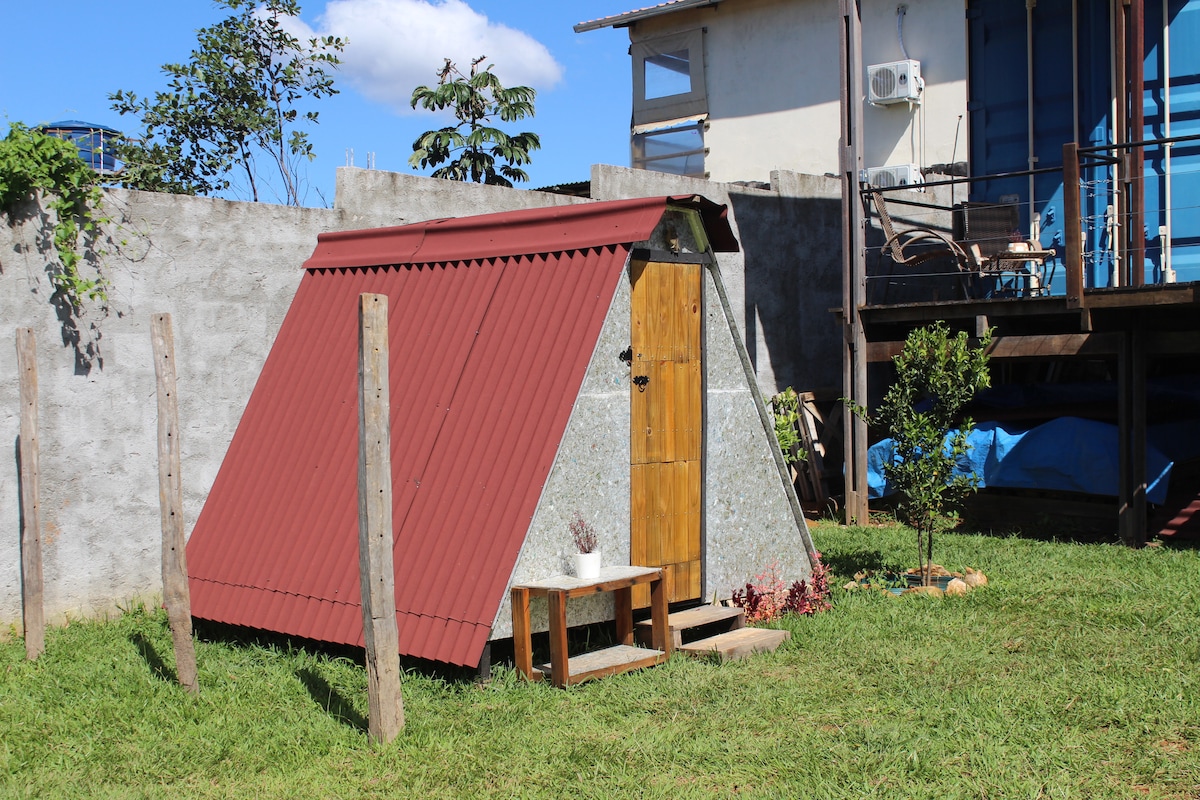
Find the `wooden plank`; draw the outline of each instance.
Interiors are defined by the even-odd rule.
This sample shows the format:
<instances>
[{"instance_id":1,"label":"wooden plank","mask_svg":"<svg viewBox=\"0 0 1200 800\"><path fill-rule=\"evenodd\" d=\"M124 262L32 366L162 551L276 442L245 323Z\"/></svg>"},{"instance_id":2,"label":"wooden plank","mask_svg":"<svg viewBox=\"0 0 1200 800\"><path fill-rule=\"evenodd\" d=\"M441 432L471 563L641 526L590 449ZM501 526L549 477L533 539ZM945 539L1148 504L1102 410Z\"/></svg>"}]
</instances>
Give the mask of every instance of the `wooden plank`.
<instances>
[{"instance_id":1,"label":"wooden plank","mask_svg":"<svg viewBox=\"0 0 1200 800\"><path fill-rule=\"evenodd\" d=\"M674 648L679 649L682 644L682 632L715 625L724 624L728 630L741 629L745 624L744 613L741 608L706 604L681 611L670 613L668 617L668 629ZM652 620L647 619L636 623L637 640L645 646L650 646L652 642Z\"/></svg>"},{"instance_id":2,"label":"wooden plank","mask_svg":"<svg viewBox=\"0 0 1200 800\"><path fill-rule=\"evenodd\" d=\"M685 558L697 561L703 558L701 538L701 529L703 517L703 469L701 459L687 461L688 478L687 511L688 543Z\"/></svg>"},{"instance_id":3,"label":"wooden plank","mask_svg":"<svg viewBox=\"0 0 1200 800\"><path fill-rule=\"evenodd\" d=\"M151 319L152 345L157 386L158 446L158 465L162 538L161 545L161 567L164 603L166 607L173 641L178 682L192 694L199 692L196 658L192 632L188 578L186 562L177 393L177 375L170 314L154 314Z\"/></svg>"},{"instance_id":4,"label":"wooden plank","mask_svg":"<svg viewBox=\"0 0 1200 800\"><path fill-rule=\"evenodd\" d=\"M687 561L691 550L691 539L689 507L690 491L690 478L689 461L677 461L668 465L669 481L671 488L670 506L668 514L669 528L667 535L667 545L664 549L664 560L670 563L677 563Z\"/></svg>"},{"instance_id":5,"label":"wooden plank","mask_svg":"<svg viewBox=\"0 0 1200 800\"><path fill-rule=\"evenodd\" d=\"M652 414L655 426L655 436L657 440L656 459L661 462L673 461L677 458L676 449L676 433L675 414L677 399L676 362L670 361L656 362L652 371L653 376L651 385L647 387L647 394L652 395L651 400L654 410Z\"/></svg>"},{"instance_id":6,"label":"wooden plank","mask_svg":"<svg viewBox=\"0 0 1200 800\"><path fill-rule=\"evenodd\" d=\"M741 628L681 646L681 651L690 655L706 655L714 653L719 654L722 660L740 660L756 653L773 651L781 644L790 638L790 632L785 630L754 628Z\"/></svg>"},{"instance_id":7,"label":"wooden plank","mask_svg":"<svg viewBox=\"0 0 1200 800\"><path fill-rule=\"evenodd\" d=\"M664 662L668 656L662 651L624 645L617 645L612 647L595 650L568 659L565 668L568 676L561 685L553 678L558 672L552 664L544 663L536 668L544 674L550 674L556 686L574 685L587 680L602 678L632 670L653 666Z\"/></svg>"},{"instance_id":8,"label":"wooden plank","mask_svg":"<svg viewBox=\"0 0 1200 800\"><path fill-rule=\"evenodd\" d=\"M405 726L401 691L394 581L392 510L392 473L390 457L390 409L388 359L388 296L380 294L361 294L359 300L359 457L358 472L360 584L368 682L368 736L375 743L391 742Z\"/></svg>"},{"instance_id":9,"label":"wooden plank","mask_svg":"<svg viewBox=\"0 0 1200 800\"><path fill-rule=\"evenodd\" d=\"M994 338L988 356L995 359L1038 358L1062 358L1080 356L1115 356L1120 350L1120 333L1069 333L1065 334L1014 335ZM903 341L872 342L868 347L868 360L874 362L888 361L900 353L904 345Z\"/></svg>"},{"instance_id":10,"label":"wooden plank","mask_svg":"<svg viewBox=\"0 0 1200 800\"><path fill-rule=\"evenodd\" d=\"M627 645L634 645L632 586L614 590L614 611L617 643Z\"/></svg>"},{"instance_id":11,"label":"wooden plank","mask_svg":"<svg viewBox=\"0 0 1200 800\"><path fill-rule=\"evenodd\" d=\"M667 589L663 580L651 582L651 596L652 642L654 649L661 650L669 656L672 650L671 638L668 629L668 612Z\"/></svg>"},{"instance_id":12,"label":"wooden plank","mask_svg":"<svg viewBox=\"0 0 1200 800\"><path fill-rule=\"evenodd\" d=\"M699 599L702 595L702 586L703 566L701 560L694 560L689 563L689 574L688 599Z\"/></svg>"},{"instance_id":13,"label":"wooden plank","mask_svg":"<svg viewBox=\"0 0 1200 800\"><path fill-rule=\"evenodd\" d=\"M687 351L686 360L698 363L702 359L703 337L702 313L703 309L703 272L700 264L685 265L686 285L684 303L689 317L686 336Z\"/></svg>"},{"instance_id":14,"label":"wooden plank","mask_svg":"<svg viewBox=\"0 0 1200 800\"><path fill-rule=\"evenodd\" d=\"M648 395L632 382L632 378L641 376L652 377L646 367L647 362L640 361L635 358L631 366L630 401L630 454L631 464L644 464L653 461L651 449L654 426L651 416L650 398L654 395Z\"/></svg>"},{"instance_id":15,"label":"wooden plank","mask_svg":"<svg viewBox=\"0 0 1200 800\"><path fill-rule=\"evenodd\" d=\"M38 375L36 359L36 342L33 329L20 327L16 332L16 344L19 385L20 416L18 450L20 490L21 555L23 629L27 659L35 660L45 649L44 591L40 512L40 487L38 429Z\"/></svg>"},{"instance_id":16,"label":"wooden plank","mask_svg":"<svg viewBox=\"0 0 1200 800\"><path fill-rule=\"evenodd\" d=\"M644 353L647 346L647 332L648 322L646 318L647 306L646 290L644 284L644 278L647 262L634 260L629 266L631 289L631 348L634 362L645 357Z\"/></svg>"},{"instance_id":17,"label":"wooden plank","mask_svg":"<svg viewBox=\"0 0 1200 800\"><path fill-rule=\"evenodd\" d=\"M687 367L690 391L687 396L687 412L685 429L688 434L688 444L683 453L683 457L690 461L700 461L703 457L704 435L704 396L703 361L699 356L689 363Z\"/></svg>"},{"instance_id":18,"label":"wooden plank","mask_svg":"<svg viewBox=\"0 0 1200 800\"><path fill-rule=\"evenodd\" d=\"M1132 307L1194 305L1200 302L1200 289L1193 283L1179 283L1156 286L1144 286L1135 291L1127 289L1104 289L1096 290L1088 294L1088 307L1098 309L1116 309Z\"/></svg>"},{"instance_id":19,"label":"wooden plank","mask_svg":"<svg viewBox=\"0 0 1200 800\"><path fill-rule=\"evenodd\" d=\"M568 685L570 672L568 654L566 605L567 594L560 590L551 590L548 597L550 646L551 662L551 677L553 685L560 688Z\"/></svg>"},{"instance_id":20,"label":"wooden plank","mask_svg":"<svg viewBox=\"0 0 1200 800\"><path fill-rule=\"evenodd\" d=\"M645 485L648 479L647 472L649 465L641 464L633 464L631 468L631 519L630 561L631 565L644 565L646 561L646 545L648 534L648 494L645 489Z\"/></svg>"},{"instance_id":21,"label":"wooden plank","mask_svg":"<svg viewBox=\"0 0 1200 800\"><path fill-rule=\"evenodd\" d=\"M744 613L742 609L731 606L706 604L668 614L668 626L672 631L699 627L720 622L744 619ZM648 629L652 626L652 620L644 620L637 623L637 627Z\"/></svg>"},{"instance_id":22,"label":"wooden plank","mask_svg":"<svg viewBox=\"0 0 1200 800\"><path fill-rule=\"evenodd\" d=\"M1108 333L1073 333L1035 336L1007 336L994 339L989 354L989 358L1040 358L1086 356L1112 356L1118 353L1120 345L1120 334Z\"/></svg>"},{"instance_id":23,"label":"wooden plank","mask_svg":"<svg viewBox=\"0 0 1200 800\"><path fill-rule=\"evenodd\" d=\"M529 593L527 589L520 587L513 587L510 594L511 599L513 626L514 660L515 666L519 673L527 680L532 677L532 642L529 606Z\"/></svg>"},{"instance_id":24,"label":"wooden plank","mask_svg":"<svg viewBox=\"0 0 1200 800\"><path fill-rule=\"evenodd\" d=\"M518 588L528 589L531 597L547 597L551 591L560 590L564 592L571 598L586 596L597 593L610 592L622 587L651 582L657 579L660 571L657 567L631 566L610 566L601 568L598 579L583 580L571 575L559 575L546 579L519 584Z\"/></svg>"},{"instance_id":25,"label":"wooden plank","mask_svg":"<svg viewBox=\"0 0 1200 800\"><path fill-rule=\"evenodd\" d=\"M823 457L823 448L820 442L815 421L810 410L810 405L815 405L810 396L810 402L800 401L798 425L803 446L807 454L804 464L804 472L814 501L824 506L828 500L823 481L824 468Z\"/></svg>"}]
</instances>

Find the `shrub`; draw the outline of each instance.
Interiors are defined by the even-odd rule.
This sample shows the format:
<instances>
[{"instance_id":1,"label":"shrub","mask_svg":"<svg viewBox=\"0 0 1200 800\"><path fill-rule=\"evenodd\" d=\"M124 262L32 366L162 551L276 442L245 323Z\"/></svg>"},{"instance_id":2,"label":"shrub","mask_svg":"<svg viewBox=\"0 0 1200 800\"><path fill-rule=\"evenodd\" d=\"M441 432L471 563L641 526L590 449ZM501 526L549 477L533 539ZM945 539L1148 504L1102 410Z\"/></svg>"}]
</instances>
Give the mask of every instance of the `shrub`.
<instances>
[{"instance_id":1,"label":"shrub","mask_svg":"<svg viewBox=\"0 0 1200 800\"><path fill-rule=\"evenodd\" d=\"M820 554L816 553L812 571L811 581L794 581L789 588L779 573L779 560L773 561L756 577L756 581L747 583L745 588L733 592L732 603L744 610L747 620L755 623L770 622L785 614L810 615L830 609L827 569L820 559Z\"/></svg>"}]
</instances>

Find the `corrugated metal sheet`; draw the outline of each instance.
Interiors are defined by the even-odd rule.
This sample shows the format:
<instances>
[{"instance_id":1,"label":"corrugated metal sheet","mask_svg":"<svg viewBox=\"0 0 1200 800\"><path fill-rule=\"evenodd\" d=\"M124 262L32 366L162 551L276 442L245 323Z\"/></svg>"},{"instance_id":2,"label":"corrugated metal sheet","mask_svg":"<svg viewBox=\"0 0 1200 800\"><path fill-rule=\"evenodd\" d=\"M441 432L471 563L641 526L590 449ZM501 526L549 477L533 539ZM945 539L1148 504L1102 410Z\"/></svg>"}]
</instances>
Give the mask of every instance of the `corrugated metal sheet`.
<instances>
[{"instance_id":1,"label":"corrugated metal sheet","mask_svg":"<svg viewBox=\"0 0 1200 800\"><path fill-rule=\"evenodd\" d=\"M609 27L627 27L638 21L686 9L717 5L722 0L668 0L668 2L591 21L581 22L573 26L573 30L578 33Z\"/></svg>"},{"instance_id":2,"label":"corrugated metal sheet","mask_svg":"<svg viewBox=\"0 0 1200 800\"><path fill-rule=\"evenodd\" d=\"M362 645L357 546L357 296L365 291L388 294L396 589L401 653L465 666L478 663L624 267L629 245L649 237L672 198L654 198L431 222L399 228L323 235L277 337L188 545L194 616L344 644ZM703 210L715 243L734 241L721 208L705 201L676 199Z\"/></svg>"}]
</instances>

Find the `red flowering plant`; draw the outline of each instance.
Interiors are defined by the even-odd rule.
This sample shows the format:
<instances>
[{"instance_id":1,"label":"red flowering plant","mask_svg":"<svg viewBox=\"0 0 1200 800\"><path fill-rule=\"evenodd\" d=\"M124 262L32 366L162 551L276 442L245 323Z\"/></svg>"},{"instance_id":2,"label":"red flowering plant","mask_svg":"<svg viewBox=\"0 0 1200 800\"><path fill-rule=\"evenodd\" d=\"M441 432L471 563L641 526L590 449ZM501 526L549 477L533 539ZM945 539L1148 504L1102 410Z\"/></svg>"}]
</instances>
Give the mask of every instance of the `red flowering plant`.
<instances>
[{"instance_id":1,"label":"red flowering plant","mask_svg":"<svg viewBox=\"0 0 1200 800\"><path fill-rule=\"evenodd\" d=\"M814 554L811 581L794 581L789 588L779 573L779 560L772 561L763 572L756 576L755 582L748 582L744 588L733 592L732 599L733 603L744 610L747 620L754 623L770 622L785 614L810 615L830 609L827 569L821 561L819 552Z\"/></svg>"}]
</instances>

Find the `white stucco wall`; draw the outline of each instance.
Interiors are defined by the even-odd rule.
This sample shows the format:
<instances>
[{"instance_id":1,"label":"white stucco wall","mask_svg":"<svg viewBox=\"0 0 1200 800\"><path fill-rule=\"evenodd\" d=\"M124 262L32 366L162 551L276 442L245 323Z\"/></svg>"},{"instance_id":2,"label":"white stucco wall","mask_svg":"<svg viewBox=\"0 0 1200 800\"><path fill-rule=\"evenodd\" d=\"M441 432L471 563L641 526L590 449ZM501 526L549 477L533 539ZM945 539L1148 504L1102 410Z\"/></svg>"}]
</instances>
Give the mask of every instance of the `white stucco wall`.
<instances>
[{"instance_id":1,"label":"white stucco wall","mask_svg":"<svg viewBox=\"0 0 1200 800\"><path fill-rule=\"evenodd\" d=\"M817 175L838 172L837 147L840 134L840 16L838 4L827 0L727 0L719 5L667 14L641 21L629 28L632 42L705 26L705 71L710 115L705 166L713 181L766 181L774 169ZM966 32L962 0L907 0L903 31L908 57L919 60L926 85L922 106L911 110L904 104L876 108L863 101L864 153L866 166L914 163L923 166L966 159ZM863 0L864 87L867 65L902 60L896 21L897 2Z\"/></svg>"}]
</instances>

